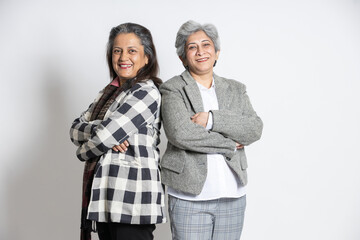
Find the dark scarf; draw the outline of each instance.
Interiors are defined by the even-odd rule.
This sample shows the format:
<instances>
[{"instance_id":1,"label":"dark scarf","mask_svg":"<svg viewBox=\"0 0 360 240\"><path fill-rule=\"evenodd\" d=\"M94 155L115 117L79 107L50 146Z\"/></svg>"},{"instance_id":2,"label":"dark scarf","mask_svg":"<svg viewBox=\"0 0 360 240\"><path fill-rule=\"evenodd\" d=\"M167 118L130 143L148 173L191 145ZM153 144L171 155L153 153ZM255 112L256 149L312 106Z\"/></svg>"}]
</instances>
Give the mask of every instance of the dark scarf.
<instances>
[{"instance_id":1,"label":"dark scarf","mask_svg":"<svg viewBox=\"0 0 360 240\"><path fill-rule=\"evenodd\" d=\"M83 177L82 200L81 223L81 240L91 240L91 232L96 232L96 228L92 226L92 221L87 219L88 206L89 206L91 194L92 184L94 176L94 171L97 163L100 157L98 157L85 162ZM97 103L93 111L91 116L90 121L97 120L103 120L107 111L118 95L123 91L128 89L131 85L131 80L127 80L120 88L110 84L105 87L103 94Z\"/></svg>"}]
</instances>

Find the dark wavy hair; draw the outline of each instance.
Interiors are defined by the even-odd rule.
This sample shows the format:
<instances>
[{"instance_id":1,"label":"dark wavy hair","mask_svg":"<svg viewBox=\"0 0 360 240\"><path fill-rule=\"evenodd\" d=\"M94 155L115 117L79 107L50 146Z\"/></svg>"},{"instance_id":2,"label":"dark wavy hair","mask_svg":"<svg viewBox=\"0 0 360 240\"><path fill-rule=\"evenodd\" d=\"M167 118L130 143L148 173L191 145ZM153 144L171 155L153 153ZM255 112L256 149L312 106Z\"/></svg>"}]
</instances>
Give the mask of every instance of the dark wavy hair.
<instances>
[{"instance_id":1,"label":"dark wavy hair","mask_svg":"<svg viewBox=\"0 0 360 240\"><path fill-rule=\"evenodd\" d=\"M142 81L149 79L153 80L153 81L157 87L162 83L161 79L157 77L159 70L155 46L154 47L152 36L150 31L146 28L138 24L132 23L124 23L120 25L111 29L107 45L107 61L110 75L111 79L118 77L113 67L112 62L112 53L113 49L114 41L117 36L122 33L133 33L140 39L141 43L144 47L144 52L148 59L148 64L147 64L139 70L135 79L132 84L135 84Z\"/></svg>"}]
</instances>

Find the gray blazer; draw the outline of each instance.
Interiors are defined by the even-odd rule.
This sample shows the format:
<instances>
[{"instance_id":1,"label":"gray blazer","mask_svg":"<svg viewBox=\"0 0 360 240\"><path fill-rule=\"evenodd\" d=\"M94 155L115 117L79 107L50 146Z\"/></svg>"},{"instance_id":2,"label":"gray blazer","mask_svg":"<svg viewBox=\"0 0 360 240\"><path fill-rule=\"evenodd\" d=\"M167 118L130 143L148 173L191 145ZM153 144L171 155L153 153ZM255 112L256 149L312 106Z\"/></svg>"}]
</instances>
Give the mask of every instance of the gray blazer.
<instances>
[{"instance_id":1,"label":"gray blazer","mask_svg":"<svg viewBox=\"0 0 360 240\"><path fill-rule=\"evenodd\" d=\"M162 159L160 164L162 169L161 176L162 183L177 190L192 194L198 195L202 190L207 174L207 153L218 153L223 155L231 168L239 177L243 185L247 185L247 162L244 149L236 150L236 142L243 144L245 146L257 141L261 137L263 125L262 121L253 109L246 93L246 86L234 80L227 79L214 75L216 92L219 105L219 110L213 110L213 127L210 131L199 125L194 123L189 118L197 112L203 112L203 105L201 95L197 84L188 71L184 71L180 76L175 76L161 85L160 90L162 97L161 111L164 129L168 140L167 148Z\"/></svg>"}]
</instances>

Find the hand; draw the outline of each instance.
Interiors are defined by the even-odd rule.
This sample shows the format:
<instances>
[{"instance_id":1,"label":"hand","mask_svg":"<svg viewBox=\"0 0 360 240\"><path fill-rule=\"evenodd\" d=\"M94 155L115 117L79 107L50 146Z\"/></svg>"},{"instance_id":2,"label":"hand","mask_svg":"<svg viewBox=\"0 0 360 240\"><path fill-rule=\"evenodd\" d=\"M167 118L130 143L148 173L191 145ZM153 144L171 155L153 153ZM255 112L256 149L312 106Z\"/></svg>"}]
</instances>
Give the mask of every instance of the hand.
<instances>
[{"instance_id":1,"label":"hand","mask_svg":"<svg viewBox=\"0 0 360 240\"><path fill-rule=\"evenodd\" d=\"M244 148L244 146L243 145L236 142L236 149L238 150Z\"/></svg>"},{"instance_id":2,"label":"hand","mask_svg":"<svg viewBox=\"0 0 360 240\"><path fill-rule=\"evenodd\" d=\"M127 146L128 148L129 144L127 140L124 141L124 142L118 145L115 145L112 149L117 152L120 151L122 153L126 152L127 150Z\"/></svg>"},{"instance_id":3,"label":"hand","mask_svg":"<svg viewBox=\"0 0 360 240\"><path fill-rule=\"evenodd\" d=\"M197 113L191 117L191 120L192 122L204 127L205 129L208 121L209 113L210 112L200 112L198 113Z\"/></svg>"}]
</instances>

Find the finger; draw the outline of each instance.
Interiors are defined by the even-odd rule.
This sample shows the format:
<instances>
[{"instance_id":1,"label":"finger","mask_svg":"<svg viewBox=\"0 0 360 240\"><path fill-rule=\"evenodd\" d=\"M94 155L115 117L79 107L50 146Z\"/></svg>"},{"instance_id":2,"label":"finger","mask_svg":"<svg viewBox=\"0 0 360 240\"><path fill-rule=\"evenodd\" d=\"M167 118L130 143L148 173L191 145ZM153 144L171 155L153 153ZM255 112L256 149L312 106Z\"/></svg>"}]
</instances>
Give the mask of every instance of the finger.
<instances>
[{"instance_id":1,"label":"finger","mask_svg":"<svg viewBox=\"0 0 360 240\"><path fill-rule=\"evenodd\" d=\"M195 114L190 118L195 118L199 116L199 113L197 113Z\"/></svg>"},{"instance_id":2,"label":"finger","mask_svg":"<svg viewBox=\"0 0 360 240\"><path fill-rule=\"evenodd\" d=\"M115 145L112 149L117 152L119 152L117 151L123 152L123 150L119 145Z\"/></svg>"},{"instance_id":3,"label":"finger","mask_svg":"<svg viewBox=\"0 0 360 240\"><path fill-rule=\"evenodd\" d=\"M127 146L123 143L119 145L121 146L119 147L121 147L123 151L126 151L127 150Z\"/></svg>"},{"instance_id":4,"label":"finger","mask_svg":"<svg viewBox=\"0 0 360 240\"><path fill-rule=\"evenodd\" d=\"M117 148L122 154L124 151L125 151L122 146L118 145Z\"/></svg>"},{"instance_id":5,"label":"finger","mask_svg":"<svg viewBox=\"0 0 360 240\"><path fill-rule=\"evenodd\" d=\"M123 150L121 146L120 145L116 145L118 146L115 146L118 151L123 152Z\"/></svg>"},{"instance_id":6,"label":"finger","mask_svg":"<svg viewBox=\"0 0 360 240\"><path fill-rule=\"evenodd\" d=\"M124 143L127 148L129 145L128 141L126 140L125 139Z\"/></svg>"}]
</instances>

